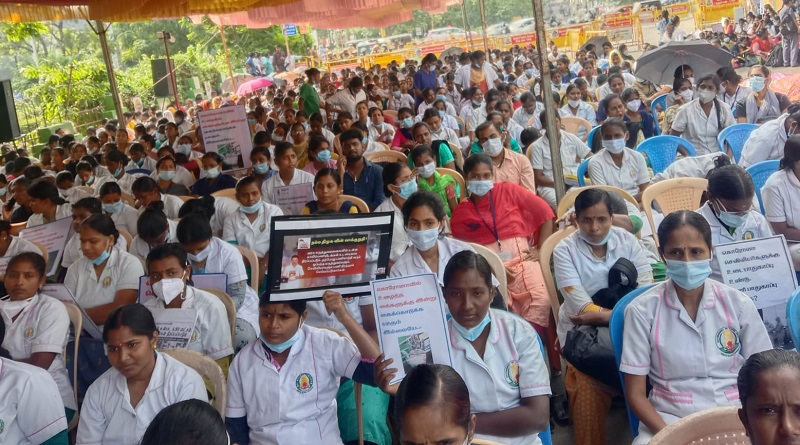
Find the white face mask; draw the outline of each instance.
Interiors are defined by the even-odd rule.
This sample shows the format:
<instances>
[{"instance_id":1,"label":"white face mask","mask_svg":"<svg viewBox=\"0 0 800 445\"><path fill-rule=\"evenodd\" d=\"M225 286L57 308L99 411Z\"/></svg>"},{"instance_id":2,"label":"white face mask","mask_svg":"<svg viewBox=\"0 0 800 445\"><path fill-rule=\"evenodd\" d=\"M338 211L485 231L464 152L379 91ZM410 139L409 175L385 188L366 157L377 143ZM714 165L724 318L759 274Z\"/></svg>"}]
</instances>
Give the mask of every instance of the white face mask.
<instances>
[{"instance_id":1,"label":"white face mask","mask_svg":"<svg viewBox=\"0 0 800 445\"><path fill-rule=\"evenodd\" d=\"M692 100L694 93L695 92L691 89L686 89L688 90L681 91L679 94L683 99L686 103Z\"/></svg>"},{"instance_id":2,"label":"white face mask","mask_svg":"<svg viewBox=\"0 0 800 445\"><path fill-rule=\"evenodd\" d=\"M580 105L581 101L582 100L568 100L569 107L576 108Z\"/></svg>"},{"instance_id":3,"label":"white face mask","mask_svg":"<svg viewBox=\"0 0 800 445\"><path fill-rule=\"evenodd\" d=\"M491 157L497 156L502 152L503 148L502 141L500 137L488 139L481 145L485 153Z\"/></svg>"},{"instance_id":4,"label":"white face mask","mask_svg":"<svg viewBox=\"0 0 800 445\"><path fill-rule=\"evenodd\" d=\"M628 101L626 105L629 111L635 112L638 111L641 106L641 100L637 99Z\"/></svg>"},{"instance_id":5,"label":"white face mask","mask_svg":"<svg viewBox=\"0 0 800 445\"><path fill-rule=\"evenodd\" d=\"M625 148L625 139L615 139L611 140L603 140L602 143L603 147L608 151L613 154L618 154L623 152Z\"/></svg>"},{"instance_id":6,"label":"white face mask","mask_svg":"<svg viewBox=\"0 0 800 445\"><path fill-rule=\"evenodd\" d=\"M164 301L165 305L169 305L172 301L183 293L185 289L185 284L182 277L180 278L165 278L158 282L153 284L152 288L156 296Z\"/></svg>"},{"instance_id":7,"label":"white face mask","mask_svg":"<svg viewBox=\"0 0 800 445\"><path fill-rule=\"evenodd\" d=\"M10 321L16 316L22 312L30 303L32 298L28 299L19 301L12 301L9 299L0 300L0 308L5 316L6 319Z\"/></svg>"},{"instance_id":8,"label":"white face mask","mask_svg":"<svg viewBox=\"0 0 800 445\"><path fill-rule=\"evenodd\" d=\"M433 175L436 169L436 166L434 162L430 162L420 167L418 167L417 170L420 176L427 179Z\"/></svg>"}]
</instances>

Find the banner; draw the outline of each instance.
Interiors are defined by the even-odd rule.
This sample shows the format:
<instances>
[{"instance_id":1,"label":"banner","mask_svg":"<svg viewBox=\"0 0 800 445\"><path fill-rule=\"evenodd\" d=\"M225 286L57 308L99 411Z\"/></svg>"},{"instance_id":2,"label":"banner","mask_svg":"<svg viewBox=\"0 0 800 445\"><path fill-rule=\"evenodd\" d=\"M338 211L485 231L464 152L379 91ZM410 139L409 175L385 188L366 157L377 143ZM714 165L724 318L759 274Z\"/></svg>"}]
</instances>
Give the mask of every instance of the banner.
<instances>
[{"instance_id":1,"label":"banner","mask_svg":"<svg viewBox=\"0 0 800 445\"><path fill-rule=\"evenodd\" d=\"M199 289L212 289L219 290L223 292L227 292L227 275L223 273L215 273L213 274L193 274L191 278L194 288ZM140 276L138 302L142 304L149 300L158 299L153 292L150 280L148 275Z\"/></svg>"},{"instance_id":2,"label":"banner","mask_svg":"<svg viewBox=\"0 0 800 445\"><path fill-rule=\"evenodd\" d=\"M198 113L199 124L202 129L203 142L206 152L217 152L224 160L225 166L222 170L233 168L251 167L250 155L252 148L252 141L244 105L238 105L202 111Z\"/></svg>"},{"instance_id":3,"label":"banner","mask_svg":"<svg viewBox=\"0 0 800 445\"><path fill-rule=\"evenodd\" d=\"M315 200L312 183L298 184L278 187L274 188L275 200L274 204L280 207L291 215L300 215L303 209L308 202Z\"/></svg>"},{"instance_id":4,"label":"banner","mask_svg":"<svg viewBox=\"0 0 800 445\"><path fill-rule=\"evenodd\" d=\"M194 309L161 309L152 311L155 322L159 332L158 341L157 345L159 349L181 349L187 347L193 336L195 324L197 319L198 311Z\"/></svg>"},{"instance_id":5,"label":"banner","mask_svg":"<svg viewBox=\"0 0 800 445\"><path fill-rule=\"evenodd\" d=\"M49 223L24 229L20 231L19 237L26 240L40 244L47 249L48 255L47 259L49 267L47 274L49 276L55 274L61 262L62 257L72 229L72 221L70 217L66 217Z\"/></svg>"},{"instance_id":6,"label":"banner","mask_svg":"<svg viewBox=\"0 0 800 445\"><path fill-rule=\"evenodd\" d=\"M452 366L452 362L444 301L436 275L432 273L412 276L372 281L372 291L375 301L374 308L381 352L388 358L394 359L393 365L398 371L391 384L401 381L413 367L422 364L440 364Z\"/></svg>"},{"instance_id":7,"label":"banner","mask_svg":"<svg viewBox=\"0 0 800 445\"><path fill-rule=\"evenodd\" d=\"M64 284L53 284L49 283L43 285L40 292L65 303L70 303L75 305L81 310L82 318L82 329L91 337L96 340L102 340L102 331L89 317L81 306L77 302L69 289ZM78 336L81 334L76 332L75 335Z\"/></svg>"},{"instance_id":8,"label":"banner","mask_svg":"<svg viewBox=\"0 0 800 445\"><path fill-rule=\"evenodd\" d=\"M271 221L269 259L268 284L266 292L271 301L280 301L320 299L326 290L333 290L348 296L366 295L370 292L370 281L387 277L394 213L375 213L371 214L335 214L320 216L274 216Z\"/></svg>"}]
</instances>

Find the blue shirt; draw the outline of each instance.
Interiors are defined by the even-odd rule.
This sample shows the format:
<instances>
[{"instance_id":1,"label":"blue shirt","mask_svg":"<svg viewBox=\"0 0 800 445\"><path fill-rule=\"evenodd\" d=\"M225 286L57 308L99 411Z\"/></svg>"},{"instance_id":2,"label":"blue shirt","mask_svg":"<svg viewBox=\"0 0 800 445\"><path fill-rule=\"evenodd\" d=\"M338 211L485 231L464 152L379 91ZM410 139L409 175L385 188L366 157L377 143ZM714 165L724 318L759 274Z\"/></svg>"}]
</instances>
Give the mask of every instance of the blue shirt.
<instances>
[{"instance_id":1,"label":"blue shirt","mask_svg":"<svg viewBox=\"0 0 800 445\"><path fill-rule=\"evenodd\" d=\"M231 176L224 174L220 174L217 179L213 184L209 182L208 178L203 178L197 181L193 184L191 192L195 195L202 196L210 195L215 192L223 189L234 188L236 185L237 180Z\"/></svg>"},{"instance_id":2,"label":"blue shirt","mask_svg":"<svg viewBox=\"0 0 800 445\"><path fill-rule=\"evenodd\" d=\"M349 172L345 172L343 180L343 188L344 194L355 196L365 201L369 207L373 210L381 204L385 198L383 187L382 168L381 166L370 162L364 159L364 166L359 177L355 180Z\"/></svg>"},{"instance_id":3,"label":"blue shirt","mask_svg":"<svg viewBox=\"0 0 800 445\"><path fill-rule=\"evenodd\" d=\"M427 73L421 69L415 73L413 79L413 88L422 91L426 88L431 88L435 90L438 86L438 79L434 71ZM423 100L422 98L415 97L415 112L416 114L416 109Z\"/></svg>"}]
</instances>

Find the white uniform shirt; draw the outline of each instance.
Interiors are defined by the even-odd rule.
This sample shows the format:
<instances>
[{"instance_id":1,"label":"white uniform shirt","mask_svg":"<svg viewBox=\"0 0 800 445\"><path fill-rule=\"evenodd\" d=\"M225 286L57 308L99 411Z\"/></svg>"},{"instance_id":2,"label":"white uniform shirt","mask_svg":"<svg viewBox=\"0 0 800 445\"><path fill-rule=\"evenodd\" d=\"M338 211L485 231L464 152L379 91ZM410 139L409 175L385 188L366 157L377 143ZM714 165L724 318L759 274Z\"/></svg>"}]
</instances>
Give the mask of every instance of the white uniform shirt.
<instances>
[{"instance_id":1,"label":"white uniform shirt","mask_svg":"<svg viewBox=\"0 0 800 445\"><path fill-rule=\"evenodd\" d=\"M336 329L349 336L345 326L339 322L335 315L328 314L324 302L320 300L306 302L308 313L305 323L311 326L319 327L324 326ZM357 297L344 297L345 306L349 314L363 327L363 319L361 311L362 307L374 305L374 298L370 295ZM373 314L373 309L369 306L369 313Z\"/></svg>"},{"instance_id":2,"label":"white uniform shirt","mask_svg":"<svg viewBox=\"0 0 800 445\"><path fill-rule=\"evenodd\" d=\"M160 199L164 204L164 212L168 219L179 219L179 212L184 202L181 198L168 194L160 194Z\"/></svg>"},{"instance_id":3,"label":"white uniform shirt","mask_svg":"<svg viewBox=\"0 0 800 445\"><path fill-rule=\"evenodd\" d=\"M59 193L64 199L68 201L68 204L73 205L81 199L94 196L92 194L88 193L83 190L73 187L66 190L59 189Z\"/></svg>"},{"instance_id":4,"label":"white uniform shirt","mask_svg":"<svg viewBox=\"0 0 800 445\"><path fill-rule=\"evenodd\" d=\"M225 306L217 296L190 286L186 286L186 297L180 309L197 309L197 320L194 327L193 333L187 348L198 352L215 360L234 354L231 336L231 328ZM166 309L162 299L148 299L142 304L154 313Z\"/></svg>"},{"instance_id":5,"label":"white uniform shirt","mask_svg":"<svg viewBox=\"0 0 800 445\"><path fill-rule=\"evenodd\" d=\"M243 257L239 251L232 245L216 237L212 237L210 244L211 249L208 257L206 261L203 273L209 274L216 273L226 273L228 280L228 286L243 281L247 282L245 300L241 306L237 308L237 317L248 322L252 325L256 332L260 332L258 321L258 296L255 290L250 287Z\"/></svg>"},{"instance_id":6,"label":"white uniform shirt","mask_svg":"<svg viewBox=\"0 0 800 445\"><path fill-rule=\"evenodd\" d=\"M139 290L139 277L145 274L141 262L132 255L115 247L113 248L100 277L96 275L93 263L87 258L83 256L70 266L67 272L64 283L73 295L80 306L85 309L107 304L113 302L117 291L122 290Z\"/></svg>"},{"instance_id":7,"label":"white uniform shirt","mask_svg":"<svg viewBox=\"0 0 800 445\"><path fill-rule=\"evenodd\" d=\"M717 217L707 201L697 212L703 216L707 221L711 229L712 241L712 246L717 247L722 245L744 240L756 239L769 237L773 235L770 225L764 217L757 210L752 210L748 212L746 221L743 226L736 228L735 232L731 235L727 228L721 222ZM722 282L721 268L716 255L712 255L712 270L711 279Z\"/></svg>"},{"instance_id":8,"label":"white uniform shirt","mask_svg":"<svg viewBox=\"0 0 800 445\"><path fill-rule=\"evenodd\" d=\"M636 267L640 283L652 281L652 270L646 253L641 246L635 236L623 229L611 226L612 235L608 242L606 256L602 259L596 258L592 252L589 244L579 238L577 230L558 243L554 251L554 277L559 288L563 292L567 289L557 322L557 333L561 345L566 345L566 333L575 326L569 317L578 314L588 305L592 303L591 296L600 290L608 287L608 273L612 266L621 258L629 259ZM582 291L567 288L580 288Z\"/></svg>"},{"instance_id":9,"label":"white uniform shirt","mask_svg":"<svg viewBox=\"0 0 800 445\"><path fill-rule=\"evenodd\" d=\"M194 175L189 170L184 167L180 165L176 165L176 175L172 182L176 184L180 184L186 186L190 190L195 181ZM157 181L159 180L158 173L155 168L155 163L151 171L150 177Z\"/></svg>"},{"instance_id":10,"label":"white uniform shirt","mask_svg":"<svg viewBox=\"0 0 800 445\"><path fill-rule=\"evenodd\" d=\"M488 114L484 103L482 106L474 110L468 121L466 122L467 126L467 130L472 132L476 131L477 127L481 124L487 120Z\"/></svg>"},{"instance_id":11,"label":"white uniform shirt","mask_svg":"<svg viewBox=\"0 0 800 445\"><path fill-rule=\"evenodd\" d=\"M135 209L127 204L123 203L122 209L119 212L109 215L112 219L117 229L121 229L126 231L133 237L137 236L138 233L137 224L140 213Z\"/></svg>"},{"instance_id":12,"label":"white uniform shirt","mask_svg":"<svg viewBox=\"0 0 800 445\"><path fill-rule=\"evenodd\" d=\"M717 141L717 137L722 130L736 123L729 106L719 101L713 103L710 112L707 117L701 106L699 99L695 99L680 107L676 114L671 129L681 133L681 137L692 143L698 155L720 152ZM723 124L720 129L718 121L716 107L720 103L720 116L719 121Z\"/></svg>"},{"instance_id":13,"label":"white uniform shirt","mask_svg":"<svg viewBox=\"0 0 800 445\"><path fill-rule=\"evenodd\" d=\"M596 112L593 107L584 101L580 101L577 111L574 115L568 103L560 109L568 113L567 115L577 117L584 119L590 123L593 127L597 125ZM583 136L581 133L579 136Z\"/></svg>"},{"instance_id":14,"label":"white uniform shirt","mask_svg":"<svg viewBox=\"0 0 800 445\"><path fill-rule=\"evenodd\" d=\"M73 410L78 410L62 353L67 344L70 326L69 316L62 302L46 295L37 293L32 298L30 302L12 322L3 311L1 315L5 324L5 336L2 347L8 350L14 360L28 359L35 353L55 353L55 357L47 371L56 383L64 406Z\"/></svg>"},{"instance_id":15,"label":"white uniform shirt","mask_svg":"<svg viewBox=\"0 0 800 445\"><path fill-rule=\"evenodd\" d=\"M74 264L79 259L84 257L80 245L80 233L73 233L67 243L63 254L61 263L62 267L67 268ZM122 251L128 251L127 240L123 237L120 236L115 243L116 248Z\"/></svg>"},{"instance_id":16,"label":"white uniform shirt","mask_svg":"<svg viewBox=\"0 0 800 445\"><path fill-rule=\"evenodd\" d=\"M738 371L750 355L773 348L768 335L753 302L747 295L713 280L706 280L695 322L691 319L684 307L678 299L673 282L669 279L640 295L625 310L624 339L620 371L631 375L648 375L653 387L649 397L650 402L667 424L693 413L719 406L739 406L739 393L737 387Z\"/></svg>"},{"instance_id":17,"label":"white uniform shirt","mask_svg":"<svg viewBox=\"0 0 800 445\"><path fill-rule=\"evenodd\" d=\"M300 337L290 350L286 362L279 372L266 354L264 345L258 340L251 342L234 357L228 376L228 397L226 416L232 418L247 417L251 442L259 444L288 444L333 445L342 444L337 420L336 397L341 377L351 378L362 357L355 346L349 339L329 331L315 328L305 324L301 329Z\"/></svg>"},{"instance_id":18,"label":"white uniform shirt","mask_svg":"<svg viewBox=\"0 0 800 445\"><path fill-rule=\"evenodd\" d=\"M369 139L373 141L377 141L381 134L385 132L385 131L389 131L389 142L394 138L395 131L395 127L385 122L384 122L377 126L373 125L368 126ZM382 140L378 142L383 142Z\"/></svg>"},{"instance_id":19,"label":"white uniform shirt","mask_svg":"<svg viewBox=\"0 0 800 445\"><path fill-rule=\"evenodd\" d=\"M421 256L418 249L414 246L410 245L394 264L390 272L390 277L398 277L422 274L433 273L428 265ZM448 262L455 254L464 251L475 251L473 247L462 241L447 237L442 237L437 240L439 260L438 265L437 278L440 286L444 286L443 279L444 272ZM492 280L495 287L500 284L492 274Z\"/></svg>"},{"instance_id":20,"label":"white uniform shirt","mask_svg":"<svg viewBox=\"0 0 800 445\"><path fill-rule=\"evenodd\" d=\"M439 131L435 132L431 131L431 140L444 140L453 145L459 148L460 144L459 138L455 131L442 125L440 125Z\"/></svg>"},{"instance_id":21,"label":"white uniform shirt","mask_svg":"<svg viewBox=\"0 0 800 445\"><path fill-rule=\"evenodd\" d=\"M17 236L11 236L11 240L8 248L4 257L10 258L20 253L27 252L31 252L36 253L41 255L42 253L38 246L30 241L24 239Z\"/></svg>"},{"instance_id":22,"label":"white uniform shirt","mask_svg":"<svg viewBox=\"0 0 800 445\"><path fill-rule=\"evenodd\" d=\"M3 444L24 445L40 444L68 428L63 404L60 397L58 388L50 375L43 369L30 365L3 358L0 359L0 419L4 419L4 430L1 434Z\"/></svg>"},{"instance_id":23,"label":"white uniform shirt","mask_svg":"<svg viewBox=\"0 0 800 445\"><path fill-rule=\"evenodd\" d=\"M762 189L762 198L765 211L766 220L770 222L786 222L788 226L795 228L800 228L800 182L791 170L782 170L771 175Z\"/></svg>"},{"instance_id":24,"label":"white uniform shirt","mask_svg":"<svg viewBox=\"0 0 800 445\"><path fill-rule=\"evenodd\" d=\"M273 216L278 216L283 215L283 211L277 206L262 201L256 219L251 223L246 214L240 210L229 216L224 220L222 240L253 250L261 259L269 250L271 220Z\"/></svg>"},{"instance_id":25,"label":"white uniform shirt","mask_svg":"<svg viewBox=\"0 0 800 445\"><path fill-rule=\"evenodd\" d=\"M512 116L512 120L513 120L521 126L525 128L529 127L528 123L530 119L535 117L539 115L544 109L544 105L540 102L537 101L532 114L527 113L524 107L520 107L515 110Z\"/></svg>"},{"instance_id":26,"label":"white uniform shirt","mask_svg":"<svg viewBox=\"0 0 800 445\"><path fill-rule=\"evenodd\" d=\"M708 172L714 168L714 161L720 156L726 156L720 152L710 154L684 157L677 159L663 171L657 174L652 178L651 182L654 183L668 179L676 178L689 177L705 178Z\"/></svg>"},{"instance_id":27,"label":"white uniform shirt","mask_svg":"<svg viewBox=\"0 0 800 445\"><path fill-rule=\"evenodd\" d=\"M778 160L783 157L785 144L788 138L785 124L788 114L784 114L776 119L766 122L751 133L743 148L739 162L742 167L746 168L759 162L767 160Z\"/></svg>"},{"instance_id":28,"label":"white uniform shirt","mask_svg":"<svg viewBox=\"0 0 800 445\"><path fill-rule=\"evenodd\" d=\"M356 110L356 106L359 102L366 101L367 99L366 93L362 90L355 95L352 94L350 89L346 88L337 92L332 96L326 99L325 103L341 110L349 112L353 117L357 116Z\"/></svg>"},{"instance_id":29,"label":"white uniform shirt","mask_svg":"<svg viewBox=\"0 0 800 445\"><path fill-rule=\"evenodd\" d=\"M126 378L114 368L108 370L88 388L81 410L76 444L85 445L134 445L139 443L149 425L157 414L166 407L181 401L195 399L207 402L207 395L204 382L198 373L174 359L160 352L156 352L156 362L147 389L136 407L132 407Z\"/></svg>"},{"instance_id":30,"label":"white uniform shirt","mask_svg":"<svg viewBox=\"0 0 800 445\"><path fill-rule=\"evenodd\" d=\"M280 178L280 174L275 174L264 182L261 187L262 193L262 200L268 203L275 203L276 199L275 190L280 187L292 185L308 183L313 184L314 180L314 175L300 169L295 168L293 176L288 185Z\"/></svg>"},{"instance_id":31,"label":"white uniform shirt","mask_svg":"<svg viewBox=\"0 0 800 445\"><path fill-rule=\"evenodd\" d=\"M509 135L516 141L520 141L522 131L527 128L520 125L511 118L506 125L505 128Z\"/></svg>"},{"instance_id":32,"label":"white uniform shirt","mask_svg":"<svg viewBox=\"0 0 800 445\"><path fill-rule=\"evenodd\" d=\"M588 169L589 176L593 185L608 185L615 186L624 190L634 196L639 193L639 185L648 183L650 179L645 159L642 154L626 147L623 154L622 164L619 168L615 163L610 154L604 149L599 152L590 158Z\"/></svg>"},{"instance_id":33,"label":"white uniform shirt","mask_svg":"<svg viewBox=\"0 0 800 445\"><path fill-rule=\"evenodd\" d=\"M467 63L459 68L456 73L454 82L461 85L462 89L470 88L471 84L471 63ZM498 75L488 62L484 62L482 67L484 72L486 84L489 89L495 88L494 82L498 79Z\"/></svg>"},{"instance_id":34,"label":"white uniform shirt","mask_svg":"<svg viewBox=\"0 0 800 445\"><path fill-rule=\"evenodd\" d=\"M92 184L92 188L96 191L95 195L99 196L100 189L105 183L112 182L117 182L123 193L132 194L131 188L136 179L146 175L142 174L131 175L124 173L120 178L116 178L111 175L99 178Z\"/></svg>"},{"instance_id":35,"label":"white uniform shirt","mask_svg":"<svg viewBox=\"0 0 800 445\"><path fill-rule=\"evenodd\" d=\"M125 167L126 170L130 170L143 169L153 172L156 170L156 160L150 157L145 155L142 159L143 159L142 165L140 167L135 161L131 160Z\"/></svg>"},{"instance_id":36,"label":"white uniform shirt","mask_svg":"<svg viewBox=\"0 0 800 445\"><path fill-rule=\"evenodd\" d=\"M233 214L238 211L239 207L238 201L225 197L214 197L215 214L210 218L210 223L214 236L222 237L224 221Z\"/></svg>"},{"instance_id":37,"label":"white uniform shirt","mask_svg":"<svg viewBox=\"0 0 800 445\"><path fill-rule=\"evenodd\" d=\"M60 205L57 205L54 221L64 218L71 218L72 214L72 210L70 204L64 204ZM35 213L29 217L28 222L26 227L32 227L40 225L45 224L44 218L43 214L39 213Z\"/></svg>"},{"instance_id":38,"label":"white uniform shirt","mask_svg":"<svg viewBox=\"0 0 800 445\"><path fill-rule=\"evenodd\" d=\"M468 386L470 397L470 405L472 413L494 413L521 406L521 399L525 398L551 394L550 379L542 352L540 340L532 326L525 320L509 312L489 309L491 322L488 326L489 333L483 357L479 356L471 344L452 327L453 320L447 321L452 354L453 367L462 377ZM476 434L476 438L497 441L510 445L536 445L542 443L536 434L511 438Z\"/></svg>"},{"instance_id":39,"label":"white uniform shirt","mask_svg":"<svg viewBox=\"0 0 800 445\"><path fill-rule=\"evenodd\" d=\"M592 152L589 147L576 135L561 130L560 135L561 143L560 147L563 170L575 174L580 163L580 159L584 158ZM542 170L545 177L553 179L553 171L549 140L546 135L543 135L532 144L531 162L533 169Z\"/></svg>"},{"instance_id":40,"label":"white uniform shirt","mask_svg":"<svg viewBox=\"0 0 800 445\"><path fill-rule=\"evenodd\" d=\"M130 248L128 250L129 253L137 258L141 259L144 263L151 249L150 245L137 235L132 240ZM176 234L177 222L170 219L167 220L168 226L168 233L164 243L178 242Z\"/></svg>"},{"instance_id":41,"label":"white uniform shirt","mask_svg":"<svg viewBox=\"0 0 800 445\"><path fill-rule=\"evenodd\" d=\"M375 209L374 213L389 212L394 212L393 226L392 243L390 255L390 260L396 262L411 243L405 231L403 216L401 208L397 206L391 198L387 198Z\"/></svg>"},{"instance_id":42,"label":"white uniform shirt","mask_svg":"<svg viewBox=\"0 0 800 445\"><path fill-rule=\"evenodd\" d=\"M368 139L363 155L367 155L373 153L386 150L386 146L381 143ZM275 175L272 177L276 177L280 175ZM305 173L310 174L310 173L303 171ZM312 177L313 179L313 174Z\"/></svg>"}]
</instances>

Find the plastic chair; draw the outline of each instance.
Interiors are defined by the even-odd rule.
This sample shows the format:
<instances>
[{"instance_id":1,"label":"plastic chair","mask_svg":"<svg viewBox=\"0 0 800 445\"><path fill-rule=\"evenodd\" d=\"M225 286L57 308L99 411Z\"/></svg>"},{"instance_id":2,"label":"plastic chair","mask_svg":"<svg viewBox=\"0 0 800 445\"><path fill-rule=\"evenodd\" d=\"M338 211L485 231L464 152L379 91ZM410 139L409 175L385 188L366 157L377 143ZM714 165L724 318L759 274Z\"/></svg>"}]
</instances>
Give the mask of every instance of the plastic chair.
<instances>
[{"instance_id":1,"label":"plastic chair","mask_svg":"<svg viewBox=\"0 0 800 445\"><path fill-rule=\"evenodd\" d=\"M656 123L655 128L656 135L661 135L660 125L658 125L659 120L658 117L659 112L662 112L666 110L666 100L667 96L666 94L662 94L653 99L650 106L651 108L651 113L655 123Z\"/></svg>"},{"instance_id":2,"label":"plastic chair","mask_svg":"<svg viewBox=\"0 0 800 445\"><path fill-rule=\"evenodd\" d=\"M454 161L455 165L459 168L463 168L464 161L463 154L460 148L451 143L448 143L449 146L454 157Z\"/></svg>"},{"instance_id":3,"label":"plastic chair","mask_svg":"<svg viewBox=\"0 0 800 445\"><path fill-rule=\"evenodd\" d=\"M15 223L11 224L10 233L10 235L14 236L18 236L21 231L27 227L27 221L23 221L25 222Z\"/></svg>"},{"instance_id":4,"label":"plastic chair","mask_svg":"<svg viewBox=\"0 0 800 445\"><path fill-rule=\"evenodd\" d=\"M592 144L594 140L595 134L599 130L601 126L599 125L590 130L588 133L586 141L585 141L587 145L591 149L593 149Z\"/></svg>"},{"instance_id":5,"label":"plastic chair","mask_svg":"<svg viewBox=\"0 0 800 445\"><path fill-rule=\"evenodd\" d=\"M651 439L650 445L679 445L702 444L729 445L750 445L750 441L744 428L738 416L738 406L728 406L726 407L717 407L698 412L685 417L666 427Z\"/></svg>"},{"instance_id":6,"label":"plastic chair","mask_svg":"<svg viewBox=\"0 0 800 445\"><path fill-rule=\"evenodd\" d=\"M355 196L351 195L344 195L344 194L340 196L343 201L349 201L353 203L358 209L360 213L370 213L370 209L364 200Z\"/></svg>"},{"instance_id":7,"label":"plastic chair","mask_svg":"<svg viewBox=\"0 0 800 445\"><path fill-rule=\"evenodd\" d=\"M441 175L446 175L452 177L455 181L459 188L459 201L466 198L466 183L464 177L458 172L454 170L448 168L441 167L435 169Z\"/></svg>"},{"instance_id":8,"label":"plastic chair","mask_svg":"<svg viewBox=\"0 0 800 445\"><path fill-rule=\"evenodd\" d=\"M260 268L257 254L253 250L237 245L235 246L242 256L246 266L249 265L251 270L250 286L258 294L260 282L264 278L259 276L259 272Z\"/></svg>"},{"instance_id":9,"label":"plastic chair","mask_svg":"<svg viewBox=\"0 0 800 445\"><path fill-rule=\"evenodd\" d=\"M66 309L74 333L73 350L73 358L72 362L73 372L73 379L72 383L75 400L77 405L78 399L78 382L77 378L78 374L78 363L80 339L82 330L83 318L80 308L74 304L70 303L62 302ZM79 422L79 416L77 411L69 424L67 429L71 430L77 426ZM66 351L66 347L62 357L67 357Z\"/></svg>"},{"instance_id":10,"label":"plastic chair","mask_svg":"<svg viewBox=\"0 0 800 445\"><path fill-rule=\"evenodd\" d=\"M591 158L585 158L579 165L576 173L577 177L578 184L581 188L586 186L586 176L588 172L588 168L589 162Z\"/></svg>"},{"instance_id":11,"label":"plastic chair","mask_svg":"<svg viewBox=\"0 0 800 445\"><path fill-rule=\"evenodd\" d=\"M574 202L578 194L582 191L589 188L596 188L616 193L617 194L638 208L639 205L635 198L626 191L614 186L604 185L589 185L585 187L576 187L570 188L558 204L556 211L557 218L562 218L570 208L574 207Z\"/></svg>"},{"instance_id":12,"label":"plastic chair","mask_svg":"<svg viewBox=\"0 0 800 445\"><path fill-rule=\"evenodd\" d=\"M685 178L674 178L658 182L646 188L642 195L642 205L654 235L658 232L653 217L652 201L657 202L663 215L667 215L675 211L682 210L696 211L700 206L703 194L707 189L708 181L703 178ZM657 245L658 241L657 237L654 237Z\"/></svg>"},{"instance_id":13,"label":"plastic chair","mask_svg":"<svg viewBox=\"0 0 800 445\"><path fill-rule=\"evenodd\" d=\"M786 308L786 321L796 350L800 350L797 345L800 345L800 288L798 288L788 300Z\"/></svg>"},{"instance_id":14,"label":"plastic chair","mask_svg":"<svg viewBox=\"0 0 800 445\"><path fill-rule=\"evenodd\" d=\"M161 351L185 365L193 369L211 382L214 393L214 407L224 419L227 400L227 385L225 377L221 368L214 360L196 351L185 349L166 349Z\"/></svg>"},{"instance_id":15,"label":"plastic chair","mask_svg":"<svg viewBox=\"0 0 800 445\"><path fill-rule=\"evenodd\" d=\"M507 276L505 267L499 256L492 250L482 245L474 243L468 243L475 251L486 259L492 269L493 273L499 282L499 290L504 299L508 299L507 286Z\"/></svg>"},{"instance_id":16,"label":"plastic chair","mask_svg":"<svg viewBox=\"0 0 800 445\"><path fill-rule=\"evenodd\" d=\"M408 162L407 156L401 152L393 150L385 150L371 153L365 156L366 160L375 163L387 162L392 163L397 162L401 162L405 164Z\"/></svg>"},{"instance_id":17,"label":"plastic chair","mask_svg":"<svg viewBox=\"0 0 800 445\"><path fill-rule=\"evenodd\" d=\"M769 160L765 161L762 161L747 168L747 171L751 176L754 183L756 196L759 203L761 213L764 214L765 212L763 205L761 190L769 177L779 169L780 160Z\"/></svg>"},{"instance_id":18,"label":"plastic chair","mask_svg":"<svg viewBox=\"0 0 800 445\"><path fill-rule=\"evenodd\" d=\"M581 129L584 129L582 140L584 142L586 142L588 135L591 131L592 127L590 123L584 119L578 117L572 116L566 116L561 118L561 122L564 130L575 135L579 135Z\"/></svg>"},{"instance_id":19,"label":"plastic chair","mask_svg":"<svg viewBox=\"0 0 800 445\"><path fill-rule=\"evenodd\" d=\"M235 200L236 200L236 192L235 188L229 188L227 189L218 190L210 195L216 198L229 198Z\"/></svg>"},{"instance_id":20,"label":"plastic chair","mask_svg":"<svg viewBox=\"0 0 800 445\"><path fill-rule=\"evenodd\" d=\"M646 155L649 160L654 173L655 174L662 172L676 159L679 147L684 147L691 156L696 156L696 152L692 144L685 139L669 135L655 136L645 140L636 147L636 151Z\"/></svg>"},{"instance_id":21,"label":"plastic chair","mask_svg":"<svg viewBox=\"0 0 800 445\"><path fill-rule=\"evenodd\" d=\"M558 296L556 285L551 267L551 262L553 251L560 242L576 230L575 226L569 226L566 228L555 232L542 243L539 253L539 262L547 292L550 298L552 312L555 320L559 319L560 302Z\"/></svg>"},{"instance_id":22,"label":"plastic chair","mask_svg":"<svg viewBox=\"0 0 800 445\"><path fill-rule=\"evenodd\" d=\"M231 330L231 340L232 344L235 337L236 311L235 304L232 299L227 293L217 289L206 288L202 290L218 297L222 302L225 307L228 320Z\"/></svg>"},{"instance_id":23,"label":"plastic chair","mask_svg":"<svg viewBox=\"0 0 800 445\"><path fill-rule=\"evenodd\" d=\"M721 152L726 152L726 143L730 148L736 162L738 163L745 143L752 132L759 127L758 125L746 123L742 123L733 125L722 130L716 139Z\"/></svg>"},{"instance_id":24,"label":"plastic chair","mask_svg":"<svg viewBox=\"0 0 800 445\"><path fill-rule=\"evenodd\" d=\"M126 241L127 245L127 249L130 250L132 243L133 238L131 234L123 229L118 229L118 231L121 237L123 237Z\"/></svg>"},{"instance_id":25,"label":"plastic chair","mask_svg":"<svg viewBox=\"0 0 800 445\"><path fill-rule=\"evenodd\" d=\"M612 311L609 324L610 336L615 356L617 367L620 366L623 344L624 313L627 306L636 298L646 291L653 287L656 284L649 285L640 287L630 292L617 303ZM629 408L627 409L632 437L637 437L639 421L635 414ZM622 371L619 373L624 395L624 377Z\"/></svg>"},{"instance_id":26,"label":"plastic chair","mask_svg":"<svg viewBox=\"0 0 800 445\"><path fill-rule=\"evenodd\" d=\"M136 174L144 174L149 176L152 173L151 170L145 169L133 169L129 170L126 170L126 173L131 175Z\"/></svg>"}]
</instances>

